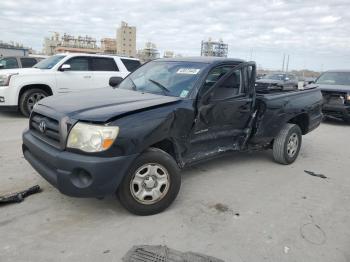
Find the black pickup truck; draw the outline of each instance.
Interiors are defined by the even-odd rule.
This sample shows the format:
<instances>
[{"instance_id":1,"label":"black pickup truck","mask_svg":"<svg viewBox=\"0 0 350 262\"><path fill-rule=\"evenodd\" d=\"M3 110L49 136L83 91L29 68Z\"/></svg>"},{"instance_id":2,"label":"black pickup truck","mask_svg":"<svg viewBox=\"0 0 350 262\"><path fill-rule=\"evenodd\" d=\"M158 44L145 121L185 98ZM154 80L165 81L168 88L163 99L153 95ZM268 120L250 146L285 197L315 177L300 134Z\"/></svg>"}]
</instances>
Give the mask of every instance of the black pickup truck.
<instances>
[{"instance_id":1,"label":"black pickup truck","mask_svg":"<svg viewBox=\"0 0 350 262\"><path fill-rule=\"evenodd\" d=\"M111 78L110 84L116 87L45 98L36 105L30 117L29 128L23 134L23 152L25 157L41 175L64 194L77 197L93 197L102 198L116 193L124 207L133 213L140 215L148 215L160 212L169 206L177 196L181 182L180 170L201 161L211 159L229 151L239 151L272 149L274 158L280 164L290 164L297 158L301 145L303 135L316 128L321 122L322 95L318 88L300 91L255 91L255 81L256 69L255 63L232 59L202 57L197 58L160 59L145 64L122 81L117 78Z\"/></svg>"}]
</instances>

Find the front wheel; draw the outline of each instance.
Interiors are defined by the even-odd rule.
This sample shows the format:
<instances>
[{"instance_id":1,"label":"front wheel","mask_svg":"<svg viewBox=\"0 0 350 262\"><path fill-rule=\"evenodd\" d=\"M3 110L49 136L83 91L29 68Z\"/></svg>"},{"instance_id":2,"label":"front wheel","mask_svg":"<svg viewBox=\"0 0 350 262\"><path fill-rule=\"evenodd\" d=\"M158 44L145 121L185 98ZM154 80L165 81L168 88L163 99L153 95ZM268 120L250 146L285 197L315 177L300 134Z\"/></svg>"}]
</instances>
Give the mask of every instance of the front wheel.
<instances>
[{"instance_id":1,"label":"front wheel","mask_svg":"<svg viewBox=\"0 0 350 262\"><path fill-rule=\"evenodd\" d=\"M118 189L117 194L122 205L133 214L146 216L159 213L166 209L175 199L179 191L181 183L181 177L179 168L173 158L165 152L159 149L151 148L138 157L134 162L129 170L128 174L124 178Z\"/></svg>"},{"instance_id":2,"label":"front wheel","mask_svg":"<svg viewBox=\"0 0 350 262\"><path fill-rule=\"evenodd\" d=\"M273 154L275 161L281 164L285 164L285 165L293 163L296 159L299 153L302 141L302 133L300 128L298 125L287 123L281 130L277 136L274 140L273 147Z\"/></svg>"},{"instance_id":3,"label":"front wheel","mask_svg":"<svg viewBox=\"0 0 350 262\"><path fill-rule=\"evenodd\" d=\"M42 99L48 96L48 94L44 91L42 89L34 88L35 89L30 89L26 91L21 95L19 103L19 108L21 112L24 116L29 117L30 114L33 109L34 105Z\"/></svg>"}]
</instances>

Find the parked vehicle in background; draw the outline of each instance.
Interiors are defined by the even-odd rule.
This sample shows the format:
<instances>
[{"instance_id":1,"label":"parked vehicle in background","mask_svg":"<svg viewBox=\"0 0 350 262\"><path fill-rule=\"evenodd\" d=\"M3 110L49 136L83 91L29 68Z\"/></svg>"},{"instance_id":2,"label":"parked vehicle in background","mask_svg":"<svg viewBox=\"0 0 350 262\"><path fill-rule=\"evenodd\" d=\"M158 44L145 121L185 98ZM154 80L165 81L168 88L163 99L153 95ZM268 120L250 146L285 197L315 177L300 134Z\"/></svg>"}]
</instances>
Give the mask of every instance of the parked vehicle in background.
<instances>
[{"instance_id":1,"label":"parked vehicle in background","mask_svg":"<svg viewBox=\"0 0 350 262\"><path fill-rule=\"evenodd\" d=\"M36 64L33 68L27 69L5 69L0 71L0 110L20 110L24 116L28 116L37 102L43 98L51 95L88 90L94 88L99 88L108 87L110 77L119 77L123 78L140 66L140 62L138 59L121 57L106 55L96 55L86 54L66 53L64 54L58 54L43 60Z\"/></svg>"},{"instance_id":2,"label":"parked vehicle in background","mask_svg":"<svg viewBox=\"0 0 350 262\"><path fill-rule=\"evenodd\" d=\"M298 79L295 75L291 74L283 73L274 73L272 74L268 74L264 76L256 81L256 89L259 90L293 90L297 89L298 85Z\"/></svg>"},{"instance_id":3,"label":"parked vehicle in background","mask_svg":"<svg viewBox=\"0 0 350 262\"><path fill-rule=\"evenodd\" d=\"M316 79L315 84L317 86L321 89L324 100L323 108L323 112L326 117L332 117L345 120L345 121L350 122L350 70L335 70L329 71L323 73Z\"/></svg>"},{"instance_id":4,"label":"parked vehicle in background","mask_svg":"<svg viewBox=\"0 0 350 262\"><path fill-rule=\"evenodd\" d=\"M45 58L33 56L8 56L6 57L0 57L0 69L8 69L25 68L29 68L33 66Z\"/></svg>"},{"instance_id":5,"label":"parked vehicle in background","mask_svg":"<svg viewBox=\"0 0 350 262\"><path fill-rule=\"evenodd\" d=\"M317 78L315 77L302 77L298 80L300 81L303 81L304 82L304 86L314 83L315 83L315 82Z\"/></svg>"},{"instance_id":6,"label":"parked vehicle in background","mask_svg":"<svg viewBox=\"0 0 350 262\"><path fill-rule=\"evenodd\" d=\"M23 152L25 157L40 174L63 193L71 196L82 197L103 197L117 193L121 202L130 212L140 215L147 215L159 213L170 205L178 194L181 182L180 169L231 151L237 151L272 149L275 161L282 164L291 164L297 159L302 141L302 136L317 128L322 119L322 96L320 90L316 88L307 90L260 92L255 90L255 63L234 59L201 57L197 58L158 59L145 64L122 81L116 89L107 89L46 98L36 105L29 120L29 129L23 133Z\"/></svg>"}]
</instances>

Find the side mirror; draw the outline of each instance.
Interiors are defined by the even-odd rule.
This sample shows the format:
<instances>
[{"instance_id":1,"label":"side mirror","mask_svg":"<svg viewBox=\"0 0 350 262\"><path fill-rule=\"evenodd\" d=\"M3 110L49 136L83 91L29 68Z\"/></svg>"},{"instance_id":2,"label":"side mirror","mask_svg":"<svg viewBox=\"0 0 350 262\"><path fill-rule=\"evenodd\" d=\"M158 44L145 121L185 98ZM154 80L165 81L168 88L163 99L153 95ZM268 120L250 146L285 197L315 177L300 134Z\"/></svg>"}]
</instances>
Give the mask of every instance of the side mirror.
<instances>
[{"instance_id":1,"label":"side mirror","mask_svg":"<svg viewBox=\"0 0 350 262\"><path fill-rule=\"evenodd\" d=\"M315 84L315 80L310 80L312 81L307 81L307 84Z\"/></svg>"},{"instance_id":2,"label":"side mirror","mask_svg":"<svg viewBox=\"0 0 350 262\"><path fill-rule=\"evenodd\" d=\"M113 87L117 87L123 80L123 78L121 77L111 77L109 80L109 85Z\"/></svg>"},{"instance_id":3,"label":"side mirror","mask_svg":"<svg viewBox=\"0 0 350 262\"><path fill-rule=\"evenodd\" d=\"M283 80L285 81L289 81L290 79L291 78L287 77Z\"/></svg>"},{"instance_id":4,"label":"side mirror","mask_svg":"<svg viewBox=\"0 0 350 262\"><path fill-rule=\"evenodd\" d=\"M60 71L64 71L69 70L71 69L71 65L69 64L64 64L60 67Z\"/></svg>"},{"instance_id":5,"label":"side mirror","mask_svg":"<svg viewBox=\"0 0 350 262\"><path fill-rule=\"evenodd\" d=\"M1 64L0 65L0 69L4 69L5 65Z\"/></svg>"}]
</instances>

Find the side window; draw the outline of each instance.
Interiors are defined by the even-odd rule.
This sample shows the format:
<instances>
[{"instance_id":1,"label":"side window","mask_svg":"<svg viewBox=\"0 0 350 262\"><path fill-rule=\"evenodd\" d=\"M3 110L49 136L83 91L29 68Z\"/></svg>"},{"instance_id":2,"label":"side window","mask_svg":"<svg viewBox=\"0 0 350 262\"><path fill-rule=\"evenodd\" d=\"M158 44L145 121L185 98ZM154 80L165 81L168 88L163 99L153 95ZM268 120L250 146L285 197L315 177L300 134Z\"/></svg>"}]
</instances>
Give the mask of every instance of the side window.
<instances>
[{"instance_id":1,"label":"side window","mask_svg":"<svg viewBox=\"0 0 350 262\"><path fill-rule=\"evenodd\" d=\"M23 68L29 68L33 66L37 63L37 60L33 58L20 58L21 63Z\"/></svg>"},{"instance_id":2,"label":"side window","mask_svg":"<svg viewBox=\"0 0 350 262\"><path fill-rule=\"evenodd\" d=\"M87 57L74 57L76 58L72 58L63 64L69 64L71 66L70 71L89 71L89 58Z\"/></svg>"},{"instance_id":3,"label":"side window","mask_svg":"<svg viewBox=\"0 0 350 262\"><path fill-rule=\"evenodd\" d=\"M241 94L242 90L242 74L241 70L235 70L221 85L214 89L212 97L214 99L223 99L235 96Z\"/></svg>"},{"instance_id":4,"label":"side window","mask_svg":"<svg viewBox=\"0 0 350 262\"><path fill-rule=\"evenodd\" d=\"M136 60L122 59L121 60L129 72L133 72L134 71L141 65L140 61Z\"/></svg>"},{"instance_id":5,"label":"side window","mask_svg":"<svg viewBox=\"0 0 350 262\"><path fill-rule=\"evenodd\" d=\"M3 66L4 69L11 69L20 67L18 65L17 59L14 57L6 57L8 58L4 58L0 60L0 62Z\"/></svg>"},{"instance_id":6,"label":"side window","mask_svg":"<svg viewBox=\"0 0 350 262\"><path fill-rule=\"evenodd\" d=\"M96 57L92 58L92 70L95 71L119 71L114 59L112 58L99 58Z\"/></svg>"},{"instance_id":7,"label":"side window","mask_svg":"<svg viewBox=\"0 0 350 262\"><path fill-rule=\"evenodd\" d=\"M232 66L221 66L223 67L218 67L213 69L208 75L206 79L203 87L201 92L203 93L205 92L211 87L221 78L228 72L232 69Z\"/></svg>"}]
</instances>

